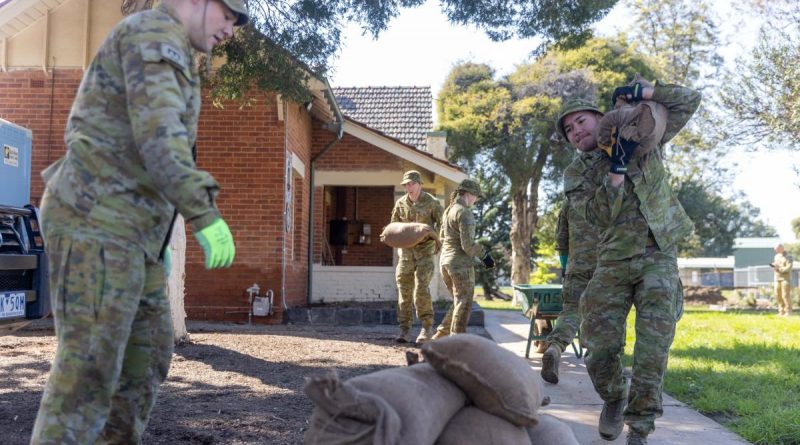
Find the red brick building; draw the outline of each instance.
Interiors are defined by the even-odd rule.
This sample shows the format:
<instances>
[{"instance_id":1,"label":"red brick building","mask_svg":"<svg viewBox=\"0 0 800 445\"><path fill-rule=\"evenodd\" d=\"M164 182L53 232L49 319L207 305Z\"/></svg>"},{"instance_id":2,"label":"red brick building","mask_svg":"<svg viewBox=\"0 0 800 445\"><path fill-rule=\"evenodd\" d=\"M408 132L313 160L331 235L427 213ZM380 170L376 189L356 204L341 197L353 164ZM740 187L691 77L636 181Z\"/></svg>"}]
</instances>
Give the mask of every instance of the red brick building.
<instances>
[{"instance_id":1,"label":"red brick building","mask_svg":"<svg viewBox=\"0 0 800 445\"><path fill-rule=\"evenodd\" d=\"M431 132L431 96L429 87L332 89L324 79L311 79L309 86L315 97L310 104L287 103L272 93L256 93L255 105L241 109L234 102L215 109L208 100L202 108L198 139L198 167L209 171L223 187L217 203L232 230L237 246L236 260L230 269L208 271L203 268L202 251L188 235L185 306L189 319L240 319L246 316L246 289L254 283L275 293L274 313L266 322L281 322L283 308L333 301L396 301L393 274L396 255L378 240L379 233L388 220L393 203L403 192L399 182L404 170L419 169L426 178L425 189L443 200L465 173L445 160L444 135ZM0 7L0 117L33 131L31 197L37 205L44 188L39 173L65 153L62 132L83 72L108 31L121 17L118 7L91 0L11 0Z\"/></svg>"}]
</instances>

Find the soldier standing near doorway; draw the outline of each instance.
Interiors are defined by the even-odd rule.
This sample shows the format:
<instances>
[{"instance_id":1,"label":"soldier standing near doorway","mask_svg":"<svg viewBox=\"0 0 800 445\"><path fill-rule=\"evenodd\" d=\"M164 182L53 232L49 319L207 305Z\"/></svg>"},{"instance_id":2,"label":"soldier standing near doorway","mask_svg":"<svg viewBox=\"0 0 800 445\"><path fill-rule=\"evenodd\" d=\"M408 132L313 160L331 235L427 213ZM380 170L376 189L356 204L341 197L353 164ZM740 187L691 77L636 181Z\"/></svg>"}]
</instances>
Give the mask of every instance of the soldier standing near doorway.
<instances>
[{"instance_id":1,"label":"soldier standing near doorway","mask_svg":"<svg viewBox=\"0 0 800 445\"><path fill-rule=\"evenodd\" d=\"M771 265L774 271L774 291L779 308L779 315L786 316L790 316L792 312L791 277L792 263L793 259L785 254L784 247L781 243L774 247L776 254Z\"/></svg>"},{"instance_id":2,"label":"soldier standing near doorway","mask_svg":"<svg viewBox=\"0 0 800 445\"><path fill-rule=\"evenodd\" d=\"M172 322L165 288L168 238L176 211L185 216L204 251L207 268L229 267L236 253L231 232L214 204L220 187L209 173L197 169L193 157L201 99L200 80L194 61L194 50L208 53L249 19L244 0L162 0L157 8L129 16L113 28L86 71L74 101L66 127L67 154L43 172L46 188L42 202L42 226L49 257L49 278L58 347L33 429L31 444L139 444L156 400L157 390L167 376L173 350Z\"/></svg>"},{"instance_id":3,"label":"soldier standing near doorway","mask_svg":"<svg viewBox=\"0 0 800 445\"><path fill-rule=\"evenodd\" d=\"M429 239L413 247L399 249L399 260L396 271L396 281L398 289L398 305L397 316L400 330L396 340L400 342L411 342L410 331L412 319L412 303L416 310L416 314L423 326L416 340L417 344L432 340L434 316L429 286L434 273L434 257L438 246L435 240ZM395 202L390 222L423 223L429 225L434 231L438 231L441 225L443 209L438 200L430 194L422 190L422 178L417 170L409 170L403 176L401 183L407 193Z\"/></svg>"}]
</instances>

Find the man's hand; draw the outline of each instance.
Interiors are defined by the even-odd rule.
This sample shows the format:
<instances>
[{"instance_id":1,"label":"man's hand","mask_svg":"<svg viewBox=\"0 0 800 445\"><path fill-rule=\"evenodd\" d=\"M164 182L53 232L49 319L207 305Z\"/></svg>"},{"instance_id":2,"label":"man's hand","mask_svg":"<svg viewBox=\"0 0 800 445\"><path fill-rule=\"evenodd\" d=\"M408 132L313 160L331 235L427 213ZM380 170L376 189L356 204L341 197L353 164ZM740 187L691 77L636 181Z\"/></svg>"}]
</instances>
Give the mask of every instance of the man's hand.
<instances>
[{"instance_id":1,"label":"man's hand","mask_svg":"<svg viewBox=\"0 0 800 445\"><path fill-rule=\"evenodd\" d=\"M561 269L561 276L562 280L565 277L568 260L568 254L561 254L560 253L559 258Z\"/></svg>"},{"instance_id":2,"label":"man's hand","mask_svg":"<svg viewBox=\"0 0 800 445\"><path fill-rule=\"evenodd\" d=\"M203 249L205 256L205 265L206 269L212 269L224 267L229 267L233 262L235 255L235 247L232 235L228 226L222 218L218 218L212 224L196 233L195 237Z\"/></svg>"},{"instance_id":3,"label":"man's hand","mask_svg":"<svg viewBox=\"0 0 800 445\"><path fill-rule=\"evenodd\" d=\"M487 252L483 257L481 261L482 261L486 269L493 269L495 266L495 262L491 255L491 252Z\"/></svg>"},{"instance_id":4,"label":"man's hand","mask_svg":"<svg viewBox=\"0 0 800 445\"><path fill-rule=\"evenodd\" d=\"M612 127L611 146L603 146L599 147L609 156L612 165L609 172L617 174L623 174L627 172L627 166L631 159L639 143L619 137L619 129L616 127Z\"/></svg>"},{"instance_id":5,"label":"man's hand","mask_svg":"<svg viewBox=\"0 0 800 445\"><path fill-rule=\"evenodd\" d=\"M617 99L622 95L623 100L627 102L632 102L639 101L643 100L643 86L638 82L630 86L624 86L616 88L612 96L612 107L616 105Z\"/></svg>"}]
</instances>

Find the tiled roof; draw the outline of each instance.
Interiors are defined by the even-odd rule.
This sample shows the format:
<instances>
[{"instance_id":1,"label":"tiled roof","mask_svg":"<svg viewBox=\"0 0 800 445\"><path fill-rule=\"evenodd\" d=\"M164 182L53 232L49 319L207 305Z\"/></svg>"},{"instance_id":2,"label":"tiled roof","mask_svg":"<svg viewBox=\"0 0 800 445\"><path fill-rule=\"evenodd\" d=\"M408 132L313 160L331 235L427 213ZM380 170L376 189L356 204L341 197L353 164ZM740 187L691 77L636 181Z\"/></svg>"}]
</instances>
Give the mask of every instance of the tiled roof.
<instances>
[{"instance_id":1,"label":"tiled roof","mask_svg":"<svg viewBox=\"0 0 800 445\"><path fill-rule=\"evenodd\" d=\"M433 123L432 116L432 96L430 87L381 87L346 87L332 88L338 104L343 114L350 118L417 148L427 151L427 133L432 130Z\"/></svg>"}]
</instances>

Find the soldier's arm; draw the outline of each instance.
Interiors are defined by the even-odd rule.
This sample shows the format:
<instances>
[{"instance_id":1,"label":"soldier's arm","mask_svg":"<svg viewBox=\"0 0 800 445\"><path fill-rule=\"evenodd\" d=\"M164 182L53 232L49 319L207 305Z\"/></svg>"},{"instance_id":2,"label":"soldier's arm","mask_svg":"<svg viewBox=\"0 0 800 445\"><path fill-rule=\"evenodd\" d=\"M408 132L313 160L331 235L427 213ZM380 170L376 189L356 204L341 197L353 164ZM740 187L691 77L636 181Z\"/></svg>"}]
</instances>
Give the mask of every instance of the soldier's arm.
<instances>
[{"instance_id":1,"label":"soldier's arm","mask_svg":"<svg viewBox=\"0 0 800 445\"><path fill-rule=\"evenodd\" d=\"M793 265L792 260L787 257L784 260L779 266L778 264L778 272L783 273L785 273L791 270Z\"/></svg>"},{"instance_id":2,"label":"soldier's arm","mask_svg":"<svg viewBox=\"0 0 800 445\"><path fill-rule=\"evenodd\" d=\"M439 200L434 197L434 201L435 203L433 207L432 213L432 219L434 223L434 231L440 231L442 227L443 208Z\"/></svg>"},{"instance_id":3,"label":"soldier's arm","mask_svg":"<svg viewBox=\"0 0 800 445\"><path fill-rule=\"evenodd\" d=\"M476 228L476 223L472 212L468 209L463 209L458 216L458 221L460 237L460 242L462 249L467 255L475 257L482 257L485 252L485 248L476 242L475 238Z\"/></svg>"},{"instance_id":4,"label":"soldier's arm","mask_svg":"<svg viewBox=\"0 0 800 445\"><path fill-rule=\"evenodd\" d=\"M220 216L214 204L214 199L220 187L210 174L196 168L189 142L189 130L181 120L181 114L186 111L187 101L182 92L177 76L184 76L188 66L181 67L177 60L183 60L184 64L193 63L190 54L170 53L176 51L176 45L169 42L152 42L128 41L122 40L123 62L127 92L128 112L132 127L134 140L138 148L145 168L162 194L193 226L195 230L203 229Z\"/></svg>"},{"instance_id":5,"label":"soldier's arm","mask_svg":"<svg viewBox=\"0 0 800 445\"><path fill-rule=\"evenodd\" d=\"M392 210L390 221L390 223L399 222L401 222L399 215L399 201L397 201L394 206Z\"/></svg>"},{"instance_id":6,"label":"soldier's arm","mask_svg":"<svg viewBox=\"0 0 800 445\"><path fill-rule=\"evenodd\" d=\"M678 85L656 82L651 99L656 102L660 103L666 107L668 111L668 117L664 135L661 140L661 144L664 144L673 138L686 124L698 108L702 97L701 93L692 89Z\"/></svg>"},{"instance_id":7,"label":"soldier's arm","mask_svg":"<svg viewBox=\"0 0 800 445\"><path fill-rule=\"evenodd\" d=\"M561 254L567 254L569 250L569 234L568 211L568 201L565 201L560 209L557 220L556 229L556 250Z\"/></svg>"},{"instance_id":8,"label":"soldier's arm","mask_svg":"<svg viewBox=\"0 0 800 445\"><path fill-rule=\"evenodd\" d=\"M600 184L594 184L588 181L584 181L579 187L568 192L567 197L570 205L575 207L580 215L587 221L595 225L602 227L610 227L616 220L622 208L622 200L625 195L625 188L612 184L611 179L605 176L603 180Z\"/></svg>"}]
</instances>

